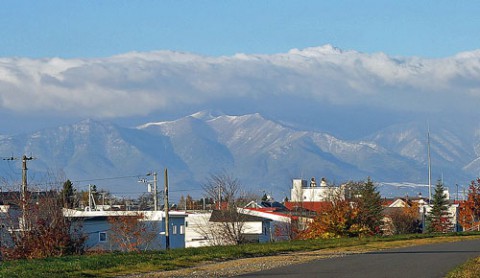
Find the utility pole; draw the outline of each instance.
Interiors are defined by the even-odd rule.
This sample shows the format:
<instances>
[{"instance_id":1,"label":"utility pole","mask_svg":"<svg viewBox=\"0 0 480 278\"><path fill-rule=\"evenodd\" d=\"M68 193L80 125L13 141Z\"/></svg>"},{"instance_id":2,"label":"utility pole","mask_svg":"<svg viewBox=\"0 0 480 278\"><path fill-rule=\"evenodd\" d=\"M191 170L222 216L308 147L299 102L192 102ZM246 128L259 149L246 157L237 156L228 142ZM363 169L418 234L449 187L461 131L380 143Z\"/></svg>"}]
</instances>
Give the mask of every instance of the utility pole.
<instances>
[{"instance_id":1,"label":"utility pole","mask_svg":"<svg viewBox=\"0 0 480 278\"><path fill-rule=\"evenodd\" d=\"M102 204L104 210L105 208L105 198L106 192L102 192L101 194L102 196Z\"/></svg>"},{"instance_id":2,"label":"utility pole","mask_svg":"<svg viewBox=\"0 0 480 278\"><path fill-rule=\"evenodd\" d=\"M169 229L169 212L168 193L168 173L167 168L165 168L164 173L164 181L165 187L164 196L164 200L165 220L165 230L166 246L166 250L169 250L170 248Z\"/></svg>"},{"instance_id":3,"label":"utility pole","mask_svg":"<svg viewBox=\"0 0 480 278\"><path fill-rule=\"evenodd\" d=\"M89 184L88 187L88 208L90 212L92 208L91 193L91 184Z\"/></svg>"},{"instance_id":4,"label":"utility pole","mask_svg":"<svg viewBox=\"0 0 480 278\"><path fill-rule=\"evenodd\" d=\"M219 183L218 185L218 209L221 210L221 207L222 187Z\"/></svg>"},{"instance_id":5,"label":"utility pole","mask_svg":"<svg viewBox=\"0 0 480 278\"><path fill-rule=\"evenodd\" d=\"M154 186L153 191L154 199L154 211L158 211L158 195L157 178L157 172L153 172L153 184Z\"/></svg>"},{"instance_id":6,"label":"utility pole","mask_svg":"<svg viewBox=\"0 0 480 278\"><path fill-rule=\"evenodd\" d=\"M31 157L27 157L26 155L23 155L22 160L22 188L21 192L22 198L22 210L23 224L25 229L29 229L31 227L30 226L27 219L27 209L28 211L27 200L28 189L27 180L27 169L28 171L27 165L27 161L35 158Z\"/></svg>"},{"instance_id":7,"label":"utility pole","mask_svg":"<svg viewBox=\"0 0 480 278\"><path fill-rule=\"evenodd\" d=\"M153 196L154 206L153 210L156 211L158 211L158 183L157 172L150 172L146 174L146 176L150 176L153 175ZM150 182L152 182L145 179L141 179L137 182L147 183L149 188L149 193L150 191Z\"/></svg>"},{"instance_id":8,"label":"utility pole","mask_svg":"<svg viewBox=\"0 0 480 278\"><path fill-rule=\"evenodd\" d=\"M459 200L458 185L457 183L456 185L456 199L457 203Z\"/></svg>"},{"instance_id":9,"label":"utility pole","mask_svg":"<svg viewBox=\"0 0 480 278\"><path fill-rule=\"evenodd\" d=\"M23 229L25 230L29 228L29 226L27 222L27 211L28 207L27 200L28 189L27 174L27 161L35 159L36 158L30 157L25 156L27 155L23 155L22 158L22 176L21 195L22 213ZM18 160L18 158L12 157L8 158L4 158L3 160Z\"/></svg>"},{"instance_id":10,"label":"utility pole","mask_svg":"<svg viewBox=\"0 0 480 278\"><path fill-rule=\"evenodd\" d=\"M88 187L88 194L89 200L88 198L89 204L89 211L95 210L96 212L96 204L95 200L93 196L92 188L92 184L89 184Z\"/></svg>"}]
</instances>

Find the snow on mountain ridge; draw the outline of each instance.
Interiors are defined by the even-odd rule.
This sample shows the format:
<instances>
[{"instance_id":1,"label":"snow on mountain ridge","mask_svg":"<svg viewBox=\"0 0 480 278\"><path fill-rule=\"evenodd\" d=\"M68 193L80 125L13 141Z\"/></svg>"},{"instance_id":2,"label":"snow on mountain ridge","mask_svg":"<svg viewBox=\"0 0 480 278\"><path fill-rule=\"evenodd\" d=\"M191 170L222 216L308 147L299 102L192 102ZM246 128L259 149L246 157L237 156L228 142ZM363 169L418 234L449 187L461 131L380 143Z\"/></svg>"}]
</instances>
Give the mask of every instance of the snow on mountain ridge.
<instances>
[{"instance_id":1,"label":"snow on mountain ridge","mask_svg":"<svg viewBox=\"0 0 480 278\"><path fill-rule=\"evenodd\" d=\"M265 118L259 113L235 116L227 115L216 115L200 112L172 121L149 123L133 128L122 128L112 124L87 120L76 124L43 130L30 134L0 138L0 153L6 156L27 151L40 158L31 167L35 170L50 167L64 169L68 176L81 179L102 175L118 176L168 166L177 180L177 184L197 186L210 174L225 170L232 173L249 186L280 186L289 189L292 178L317 176L321 175L338 182L370 176L375 180L390 182L401 181L419 183L425 180L425 137L421 129L413 125L390 127L361 140L344 140L326 133L297 129ZM467 144L452 132L441 132L437 130L432 137L434 174L445 173L446 178L459 179L471 172L475 173L480 166L478 158L468 152Z\"/></svg>"},{"instance_id":2,"label":"snow on mountain ridge","mask_svg":"<svg viewBox=\"0 0 480 278\"><path fill-rule=\"evenodd\" d=\"M281 137L281 132L288 132L287 129L280 125L264 118L258 113L239 116L221 116L207 122L220 134L218 138L228 146L242 146L242 150L250 153L254 153L262 149L270 148L273 139Z\"/></svg>"},{"instance_id":3,"label":"snow on mountain ridge","mask_svg":"<svg viewBox=\"0 0 480 278\"><path fill-rule=\"evenodd\" d=\"M189 116L203 120L207 120L206 121L214 119L225 114L222 113L217 111L208 110L204 110L195 113Z\"/></svg>"}]
</instances>

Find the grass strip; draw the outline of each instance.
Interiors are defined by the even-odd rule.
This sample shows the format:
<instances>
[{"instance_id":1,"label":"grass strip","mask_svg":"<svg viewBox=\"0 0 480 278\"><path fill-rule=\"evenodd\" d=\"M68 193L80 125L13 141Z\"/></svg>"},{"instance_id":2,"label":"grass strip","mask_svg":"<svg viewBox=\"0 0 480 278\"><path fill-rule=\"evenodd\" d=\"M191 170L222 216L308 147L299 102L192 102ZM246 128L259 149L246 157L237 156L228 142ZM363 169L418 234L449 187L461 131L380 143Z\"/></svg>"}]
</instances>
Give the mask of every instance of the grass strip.
<instances>
[{"instance_id":1,"label":"grass strip","mask_svg":"<svg viewBox=\"0 0 480 278\"><path fill-rule=\"evenodd\" d=\"M380 249L389 247L391 242L410 242L415 240L442 237L452 238L478 236L480 233L457 233L436 235L432 234L419 234L382 237L350 238L307 240L291 241L261 244L248 244L236 246L216 246L195 248L175 249L167 251L161 251L134 253L122 253L116 252L103 254L49 258L45 259L9 261L0 263L0 277L111 277L139 273L145 273L155 271L165 271L183 268L191 267L203 262L216 262L242 258L266 256L299 251L309 251L369 245L373 243Z\"/></svg>"}]
</instances>

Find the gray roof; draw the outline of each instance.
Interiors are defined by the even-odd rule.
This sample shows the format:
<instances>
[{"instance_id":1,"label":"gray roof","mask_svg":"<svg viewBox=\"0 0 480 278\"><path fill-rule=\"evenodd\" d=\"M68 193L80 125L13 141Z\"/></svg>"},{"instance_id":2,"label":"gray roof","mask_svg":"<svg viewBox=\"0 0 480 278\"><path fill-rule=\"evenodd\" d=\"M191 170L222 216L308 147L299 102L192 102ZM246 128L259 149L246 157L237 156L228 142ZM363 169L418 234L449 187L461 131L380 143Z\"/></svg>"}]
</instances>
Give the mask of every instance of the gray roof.
<instances>
[{"instance_id":1,"label":"gray roof","mask_svg":"<svg viewBox=\"0 0 480 278\"><path fill-rule=\"evenodd\" d=\"M214 222L255 222L272 221L269 219L265 218L251 215L238 213L237 211L227 210L213 210L209 221Z\"/></svg>"}]
</instances>

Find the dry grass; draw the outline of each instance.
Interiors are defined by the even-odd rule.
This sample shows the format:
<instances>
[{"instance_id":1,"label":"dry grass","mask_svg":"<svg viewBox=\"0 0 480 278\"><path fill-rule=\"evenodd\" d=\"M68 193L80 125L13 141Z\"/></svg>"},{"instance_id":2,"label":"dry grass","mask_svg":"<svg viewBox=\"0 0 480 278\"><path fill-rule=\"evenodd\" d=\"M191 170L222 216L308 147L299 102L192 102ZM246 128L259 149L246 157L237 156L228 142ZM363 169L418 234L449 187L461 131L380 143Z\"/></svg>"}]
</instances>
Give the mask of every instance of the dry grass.
<instances>
[{"instance_id":1,"label":"dry grass","mask_svg":"<svg viewBox=\"0 0 480 278\"><path fill-rule=\"evenodd\" d=\"M447 278L476 278L480 277L480 257L477 257L477 258L469 260L464 264L458 267L452 271L447 275Z\"/></svg>"}]
</instances>

